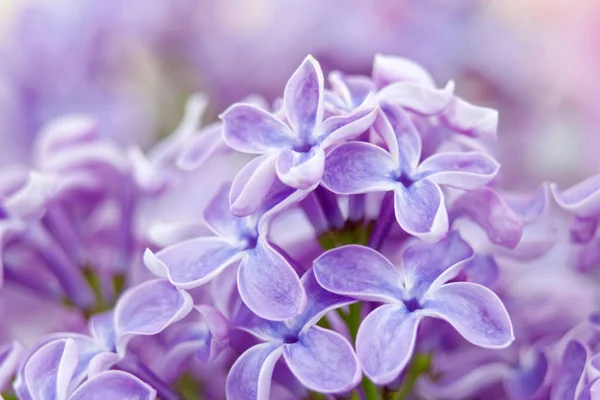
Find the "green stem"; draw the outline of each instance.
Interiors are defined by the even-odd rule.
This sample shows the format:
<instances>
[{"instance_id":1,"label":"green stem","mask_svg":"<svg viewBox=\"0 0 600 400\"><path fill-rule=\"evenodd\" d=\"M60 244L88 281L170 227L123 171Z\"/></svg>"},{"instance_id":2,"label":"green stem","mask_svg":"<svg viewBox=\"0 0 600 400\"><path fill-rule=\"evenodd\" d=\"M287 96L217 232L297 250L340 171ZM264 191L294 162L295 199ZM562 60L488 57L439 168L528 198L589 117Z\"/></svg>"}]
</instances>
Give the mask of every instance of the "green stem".
<instances>
[{"instance_id":1,"label":"green stem","mask_svg":"<svg viewBox=\"0 0 600 400\"><path fill-rule=\"evenodd\" d=\"M412 362L408 368L404 378L400 387L397 391L391 394L390 400L406 400L413 390L420 376L430 371L432 359L432 354L428 353L417 353L413 358Z\"/></svg>"},{"instance_id":2,"label":"green stem","mask_svg":"<svg viewBox=\"0 0 600 400\"><path fill-rule=\"evenodd\" d=\"M365 395L366 400L381 400L381 396L378 388L365 376L362 381L362 385Z\"/></svg>"}]
</instances>

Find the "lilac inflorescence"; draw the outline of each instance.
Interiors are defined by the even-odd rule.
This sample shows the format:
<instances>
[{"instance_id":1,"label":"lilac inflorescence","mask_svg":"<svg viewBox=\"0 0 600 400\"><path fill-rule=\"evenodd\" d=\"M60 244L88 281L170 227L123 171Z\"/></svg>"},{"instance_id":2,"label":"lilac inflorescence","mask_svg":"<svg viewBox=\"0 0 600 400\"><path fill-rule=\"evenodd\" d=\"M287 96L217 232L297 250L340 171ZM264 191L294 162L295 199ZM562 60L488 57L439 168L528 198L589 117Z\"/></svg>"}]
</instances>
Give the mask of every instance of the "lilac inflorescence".
<instances>
[{"instance_id":1,"label":"lilac inflorescence","mask_svg":"<svg viewBox=\"0 0 600 400\"><path fill-rule=\"evenodd\" d=\"M399 57L376 55L371 76L330 72L327 83L318 60L308 55L288 80L281 97L270 104L257 96L229 106L211 125L199 124L209 99L199 94L191 97L178 129L146 152L136 147L123 148L101 134L97 121L87 115L68 115L49 122L37 136L30 161L0 170L0 262L3 300L17 311L1 309L7 326L0 354L0 383L4 397L29 400L138 399L227 399L231 400L318 399L398 400L403 399L592 399L600 397L600 323L595 285L586 277L600 263L597 228L600 221L600 180L595 176L565 191L545 183L532 194L505 193L495 186L502 169L488 150L496 138L498 112L471 104L455 94L453 81L440 88L420 65ZM562 265L549 273L550 263Z\"/></svg>"}]
</instances>

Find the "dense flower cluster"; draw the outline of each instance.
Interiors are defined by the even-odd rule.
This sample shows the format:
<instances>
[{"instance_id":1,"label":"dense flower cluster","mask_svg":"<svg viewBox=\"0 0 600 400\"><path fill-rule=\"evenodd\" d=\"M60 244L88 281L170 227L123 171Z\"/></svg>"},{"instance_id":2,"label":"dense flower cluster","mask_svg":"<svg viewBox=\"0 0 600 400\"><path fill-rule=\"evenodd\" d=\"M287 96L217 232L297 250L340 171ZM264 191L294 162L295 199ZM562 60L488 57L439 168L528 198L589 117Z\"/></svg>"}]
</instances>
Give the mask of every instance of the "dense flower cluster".
<instances>
[{"instance_id":1,"label":"dense flower cluster","mask_svg":"<svg viewBox=\"0 0 600 400\"><path fill-rule=\"evenodd\" d=\"M191 96L178 129L146 152L136 147L122 147L101 134L96 121L87 115L67 115L51 121L37 136L30 164L0 169L0 246L4 327L0 366L0 384L6 399L40 400L119 399L366 399L592 399L600 397L600 317L593 275L599 262L600 178L593 177L567 190L545 183L533 194L506 193L494 188L501 166L487 150L496 138L498 112L469 103L455 94L453 81L440 88L422 67L404 58L377 55L370 77L333 71L326 81L318 61L309 55L290 77L280 99L271 104L256 96L230 106L214 124L199 125L208 100L202 95Z\"/></svg>"}]
</instances>

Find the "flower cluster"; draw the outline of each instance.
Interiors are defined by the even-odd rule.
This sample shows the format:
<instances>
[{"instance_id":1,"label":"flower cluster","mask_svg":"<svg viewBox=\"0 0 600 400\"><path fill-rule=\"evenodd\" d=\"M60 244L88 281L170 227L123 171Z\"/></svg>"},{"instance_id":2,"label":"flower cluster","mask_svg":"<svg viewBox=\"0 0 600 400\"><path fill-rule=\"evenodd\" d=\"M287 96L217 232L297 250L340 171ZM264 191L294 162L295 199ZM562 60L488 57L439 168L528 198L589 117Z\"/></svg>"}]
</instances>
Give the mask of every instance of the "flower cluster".
<instances>
[{"instance_id":1,"label":"flower cluster","mask_svg":"<svg viewBox=\"0 0 600 400\"><path fill-rule=\"evenodd\" d=\"M600 259L596 230L600 219L600 182L597 176L565 191L547 183L531 194L505 193L494 185L501 167L488 150L496 138L498 112L471 104L455 94L453 81L440 88L422 67L404 58L377 55L370 76L329 73L327 85L319 62L308 55L289 79L281 97L271 104L256 96L232 105L213 124L199 126L208 99L201 95L191 96L178 129L145 153L137 147L123 148L100 134L98 124L86 115L68 115L50 122L37 137L30 164L0 169L0 246L4 332L0 363L0 381L5 397L27 400L132 399L360 399L364 400L437 399L591 399L600 394L600 320L592 274Z\"/></svg>"}]
</instances>

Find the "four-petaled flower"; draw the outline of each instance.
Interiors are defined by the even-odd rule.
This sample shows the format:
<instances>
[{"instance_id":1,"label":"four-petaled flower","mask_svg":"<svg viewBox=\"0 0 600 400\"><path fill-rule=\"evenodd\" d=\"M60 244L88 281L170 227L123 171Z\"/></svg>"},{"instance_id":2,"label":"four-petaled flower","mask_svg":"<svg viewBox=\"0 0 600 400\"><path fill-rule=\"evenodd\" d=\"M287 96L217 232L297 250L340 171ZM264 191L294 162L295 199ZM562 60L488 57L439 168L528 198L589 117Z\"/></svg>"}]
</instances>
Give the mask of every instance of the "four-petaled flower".
<instances>
[{"instance_id":1,"label":"four-petaled flower","mask_svg":"<svg viewBox=\"0 0 600 400\"><path fill-rule=\"evenodd\" d=\"M335 115L324 119L324 81L322 72L318 63L312 56L308 56L286 84L283 99L284 120L251 104L235 104L225 111L221 117L224 124L223 132L226 143L235 150L246 153L262 155L248 165L235 180L243 183L245 189L235 194L231 194L231 208L235 215L247 215L258 209L269 185L277 176L285 184L298 189L307 189L316 185L321 181L324 167L325 151L336 143L355 137L368 130L374 121L377 113L376 107L365 104L344 115Z\"/></svg>"},{"instance_id":2,"label":"four-petaled flower","mask_svg":"<svg viewBox=\"0 0 600 400\"><path fill-rule=\"evenodd\" d=\"M231 369L227 379L227 399L245 400L268 399L273 368L282 354L288 367L297 379L307 388L323 393L339 393L349 391L360 382L361 372L359 364L351 344L339 333L316 326L317 322L330 311L356 302L352 299L325 291L316 281L312 270L308 270L302 278L302 282L308 297L307 306L304 312L293 319L283 322L275 322L261 319L242 307L234 322L237 328L247 331L265 342L254 346L241 355Z\"/></svg>"},{"instance_id":3,"label":"four-petaled flower","mask_svg":"<svg viewBox=\"0 0 600 400\"><path fill-rule=\"evenodd\" d=\"M302 312L306 302L306 296L300 282L300 278L288 260L270 244L267 236L270 220L289 205L301 200L303 194L276 181L264 200L262 208L250 216L238 217L229 211L228 192L237 190L235 186L224 185L206 209L204 215L205 222L217 236L195 238L169 246L155 254L148 249L144 256L145 265L157 275L169 279L172 284L181 288L188 289L200 286L217 276L228 266L240 260L238 272L238 289L245 304L258 315L266 319L279 320L290 318Z\"/></svg>"},{"instance_id":4,"label":"four-petaled flower","mask_svg":"<svg viewBox=\"0 0 600 400\"><path fill-rule=\"evenodd\" d=\"M323 177L323 184L334 193L346 195L380 191L394 191L395 212L398 223L406 232L423 240L435 242L443 238L448 233L448 218L443 193L440 186L447 186L465 190L473 190L484 186L496 176L500 165L492 158L481 152L447 152L436 154L421 162L421 138L409 117L403 109L389 104L382 104L374 126L376 130L386 142L389 152L374 144L362 142L350 142L341 145L329 153L325 161L325 171Z\"/></svg>"},{"instance_id":5,"label":"four-petaled flower","mask_svg":"<svg viewBox=\"0 0 600 400\"><path fill-rule=\"evenodd\" d=\"M331 292L363 300L387 303L372 311L363 321L358 332L356 344L357 355L367 376L377 384L386 384L394 380L406 366L413 353L419 324L423 317L440 318L450 323L465 339L478 346L489 348L504 348L511 344L514 338L511 322L507 312L499 298L489 289L481 285L468 282L448 282L458 274L464 262L473 257L473 250L453 231L444 241L434 244L416 242L406 248L402 256L402 270L400 271L381 254L364 246L350 245L328 251L314 261L315 276L320 285Z\"/></svg>"}]
</instances>

